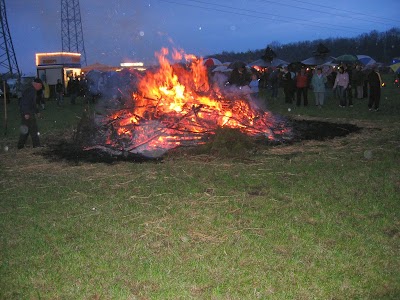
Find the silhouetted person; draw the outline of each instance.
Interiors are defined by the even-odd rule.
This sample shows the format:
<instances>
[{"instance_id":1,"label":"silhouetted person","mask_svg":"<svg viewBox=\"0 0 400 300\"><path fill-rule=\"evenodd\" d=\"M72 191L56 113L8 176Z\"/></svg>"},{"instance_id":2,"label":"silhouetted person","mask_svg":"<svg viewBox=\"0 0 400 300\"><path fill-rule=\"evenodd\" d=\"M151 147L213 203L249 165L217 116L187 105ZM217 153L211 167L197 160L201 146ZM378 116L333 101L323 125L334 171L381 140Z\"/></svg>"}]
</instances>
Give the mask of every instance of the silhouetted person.
<instances>
[{"instance_id":1,"label":"silhouetted person","mask_svg":"<svg viewBox=\"0 0 400 300\"><path fill-rule=\"evenodd\" d=\"M379 108L379 107L381 95L381 91L382 81L377 67L374 67L368 75L369 89L369 98L368 107L371 112L373 109L378 112Z\"/></svg>"},{"instance_id":2,"label":"silhouetted person","mask_svg":"<svg viewBox=\"0 0 400 300\"><path fill-rule=\"evenodd\" d=\"M58 79L57 82L56 87L55 85L56 97L57 105L59 106L63 104L64 88L64 86L60 79Z\"/></svg>"},{"instance_id":3,"label":"silhouetted person","mask_svg":"<svg viewBox=\"0 0 400 300\"><path fill-rule=\"evenodd\" d=\"M20 135L17 147L20 149L24 148L26 142L29 135L31 136L32 142L33 147L40 147L40 142L38 134L38 128L36 120L36 116L39 112L38 107L36 103L37 92L42 90L43 87L42 82L38 77L23 91L19 104L21 118Z\"/></svg>"},{"instance_id":4,"label":"silhouetted person","mask_svg":"<svg viewBox=\"0 0 400 300\"><path fill-rule=\"evenodd\" d=\"M230 77L228 81L230 84L235 85L239 87L243 86L247 86L251 80L250 75L246 70L245 66L240 66L240 67L233 69L231 73Z\"/></svg>"},{"instance_id":5,"label":"silhouetted person","mask_svg":"<svg viewBox=\"0 0 400 300\"><path fill-rule=\"evenodd\" d=\"M283 72L281 79L282 79L282 84L285 96L285 103L289 103L289 104L293 103L293 99L295 90L295 87L291 72L288 69L288 67L284 67Z\"/></svg>"}]
</instances>

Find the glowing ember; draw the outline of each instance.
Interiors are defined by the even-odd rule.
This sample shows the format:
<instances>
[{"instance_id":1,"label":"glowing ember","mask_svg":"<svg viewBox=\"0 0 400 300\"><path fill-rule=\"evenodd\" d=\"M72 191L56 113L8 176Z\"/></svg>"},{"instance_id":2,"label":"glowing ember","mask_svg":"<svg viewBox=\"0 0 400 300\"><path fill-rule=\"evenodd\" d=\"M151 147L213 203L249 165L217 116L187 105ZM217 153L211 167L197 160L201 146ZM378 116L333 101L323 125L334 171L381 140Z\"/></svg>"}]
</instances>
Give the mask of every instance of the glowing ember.
<instances>
[{"instance_id":1,"label":"glowing ember","mask_svg":"<svg viewBox=\"0 0 400 300\"><path fill-rule=\"evenodd\" d=\"M207 69L203 64L203 60L174 50L172 54L173 58L178 61L184 58L191 61L187 65L177 64L171 65L167 58L169 51L164 48L157 54L160 66L156 71L147 71L137 84L137 90L124 108L116 110L106 115L98 116L96 123L104 139L101 146L98 142L85 149L102 148L114 154L130 153L153 157L162 156L167 150L182 146L191 146L205 143L218 127L236 128L251 136L264 136L268 139L273 140L287 132L287 128L278 128L278 123L275 117L270 113L257 108L253 103L250 94L250 89L233 87L221 88L209 83Z\"/></svg>"}]
</instances>

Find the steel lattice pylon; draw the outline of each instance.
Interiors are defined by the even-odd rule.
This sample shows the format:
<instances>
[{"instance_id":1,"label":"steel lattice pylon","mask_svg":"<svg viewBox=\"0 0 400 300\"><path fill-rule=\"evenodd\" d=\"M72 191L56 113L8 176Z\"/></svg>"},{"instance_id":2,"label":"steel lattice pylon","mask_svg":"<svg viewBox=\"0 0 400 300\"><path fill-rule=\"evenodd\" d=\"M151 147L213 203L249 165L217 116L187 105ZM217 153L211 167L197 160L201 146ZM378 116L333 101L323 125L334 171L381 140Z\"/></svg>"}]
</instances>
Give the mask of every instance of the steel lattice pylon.
<instances>
[{"instance_id":1,"label":"steel lattice pylon","mask_svg":"<svg viewBox=\"0 0 400 300\"><path fill-rule=\"evenodd\" d=\"M79 0L61 0L61 25L62 47L62 52L74 52L81 53L81 59L83 65L87 65L86 58L86 54L84 44L82 25L81 18Z\"/></svg>"},{"instance_id":2,"label":"steel lattice pylon","mask_svg":"<svg viewBox=\"0 0 400 300\"><path fill-rule=\"evenodd\" d=\"M5 0L1 0L0 5L1 33L0 48L0 71L3 75L3 77L16 77L16 76L20 77L20 71L18 66L14 49L9 29L8 24L5 4Z\"/></svg>"}]
</instances>

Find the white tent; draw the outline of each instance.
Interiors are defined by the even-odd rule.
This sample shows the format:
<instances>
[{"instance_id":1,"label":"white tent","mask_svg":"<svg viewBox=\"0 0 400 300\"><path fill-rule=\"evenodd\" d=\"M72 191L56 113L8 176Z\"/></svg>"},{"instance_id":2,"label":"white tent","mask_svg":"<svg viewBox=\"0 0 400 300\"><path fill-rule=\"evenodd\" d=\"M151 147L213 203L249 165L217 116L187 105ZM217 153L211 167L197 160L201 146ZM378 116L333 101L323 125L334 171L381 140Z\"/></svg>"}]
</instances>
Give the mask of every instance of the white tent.
<instances>
[{"instance_id":1,"label":"white tent","mask_svg":"<svg viewBox=\"0 0 400 300\"><path fill-rule=\"evenodd\" d=\"M260 67L276 67L280 65L288 65L289 63L281 59L275 58L270 62L266 61L262 59L259 59L248 64L248 66L253 67L257 66Z\"/></svg>"}]
</instances>

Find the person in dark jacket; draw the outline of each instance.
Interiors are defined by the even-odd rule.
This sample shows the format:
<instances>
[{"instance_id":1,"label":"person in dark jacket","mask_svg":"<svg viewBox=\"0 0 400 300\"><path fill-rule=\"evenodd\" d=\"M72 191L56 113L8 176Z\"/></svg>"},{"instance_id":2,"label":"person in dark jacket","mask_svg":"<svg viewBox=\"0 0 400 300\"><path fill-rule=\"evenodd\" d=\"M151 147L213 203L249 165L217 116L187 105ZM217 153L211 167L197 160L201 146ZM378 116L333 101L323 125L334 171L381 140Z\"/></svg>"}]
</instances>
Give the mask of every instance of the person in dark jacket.
<instances>
[{"instance_id":1,"label":"person in dark jacket","mask_svg":"<svg viewBox=\"0 0 400 300\"><path fill-rule=\"evenodd\" d=\"M278 95L279 85L280 69L278 68L276 68L276 69L272 71L268 79L268 84L271 90L271 100L277 99Z\"/></svg>"},{"instance_id":2,"label":"person in dark jacket","mask_svg":"<svg viewBox=\"0 0 400 300\"><path fill-rule=\"evenodd\" d=\"M19 105L21 117L20 135L17 147L20 149L24 148L26 142L29 135L31 136L32 142L33 147L40 147L40 142L38 132L38 128L35 115L39 113L38 108L36 104L36 100L37 92L43 89L41 80L39 78L35 78L31 85L28 86L23 92L22 97L20 100Z\"/></svg>"},{"instance_id":3,"label":"person in dark jacket","mask_svg":"<svg viewBox=\"0 0 400 300\"><path fill-rule=\"evenodd\" d=\"M79 92L79 85L80 85L79 81L77 77L71 77L68 83L67 90L68 88L68 93L70 97L70 103L74 105L75 103L76 105L76 100L78 96Z\"/></svg>"},{"instance_id":4,"label":"person in dark jacket","mask_svg":"<svg viewBox=\"0 0 400 300\"><path fill-rule=\"evenodd\" d=\"M369 90L369 98L368 107L371 112L373 109L376 111L380 110L379 109L380 100L381 96L381 92L382 80L377 67L374 67L372 71L370 72L368 76Z\"/></svg>"},{"instance_id":5,"label":"person in dark jacket","mask_svg":"<svg viewBox=\"0 0 400 300\"><path fill-rule=\"evenodd\" d=\"M55 89L56 91L56 97L57 105L59 106L63 104L64 88L64 86L60 79L58 79L57 82Z\"/></svg>"},{"instance_id":6,"label":"person in dark jacket","mask_svg":"<svg viewBox=\"0 0 400 300\"><path fill-rule=\"evenodd\" d=\"M41 83L41 89L37 90L36 93L36 105L43 110L45 109L44 89L44 85L42 80L38 78L35 79L37 83Z\"/></svg>"},{"instance_id":7,"label":"person in dark jacket","mask_svg":"<svg viewBox=\"0 0 400 300\"><path fill-rule=\"evenodd\" d=\"M236 68L231 72L231 74L229 80L228 79L229 84L235 85L239 87L243 86L247 86L250 83L251 79L250 75L246 70L245 66L240 66Z\"/></svg>"},{"instance_id":8,"label":"person in dark jacket","mask_svg":"<svg viewBox=\"0 0 400 300\"><path fill-rule=\"evenodd\" d=\"M353 70L352 83L352 87L356 92L355 96L356 94L357 99L362 99L363 97L363 88L365 77L365 75L363 71L362 70L362 66L360 65L356 65L354 72Z\"/></svg>"},{"instance_id":9,"label":"person in dark jacket","mask_svg":"<svg viewBox=\"0 0 400 300\"><path fill-rule=\"evenodd\" d=\"M285 103L289 103L289 104L293 103L293 100L295 91L295 87L294 80L290 71L289 71L287 66L286 65L283 69L282 78L281 76L282 81L282 84L285 96Z\"/></svg>"}]
</instances>

